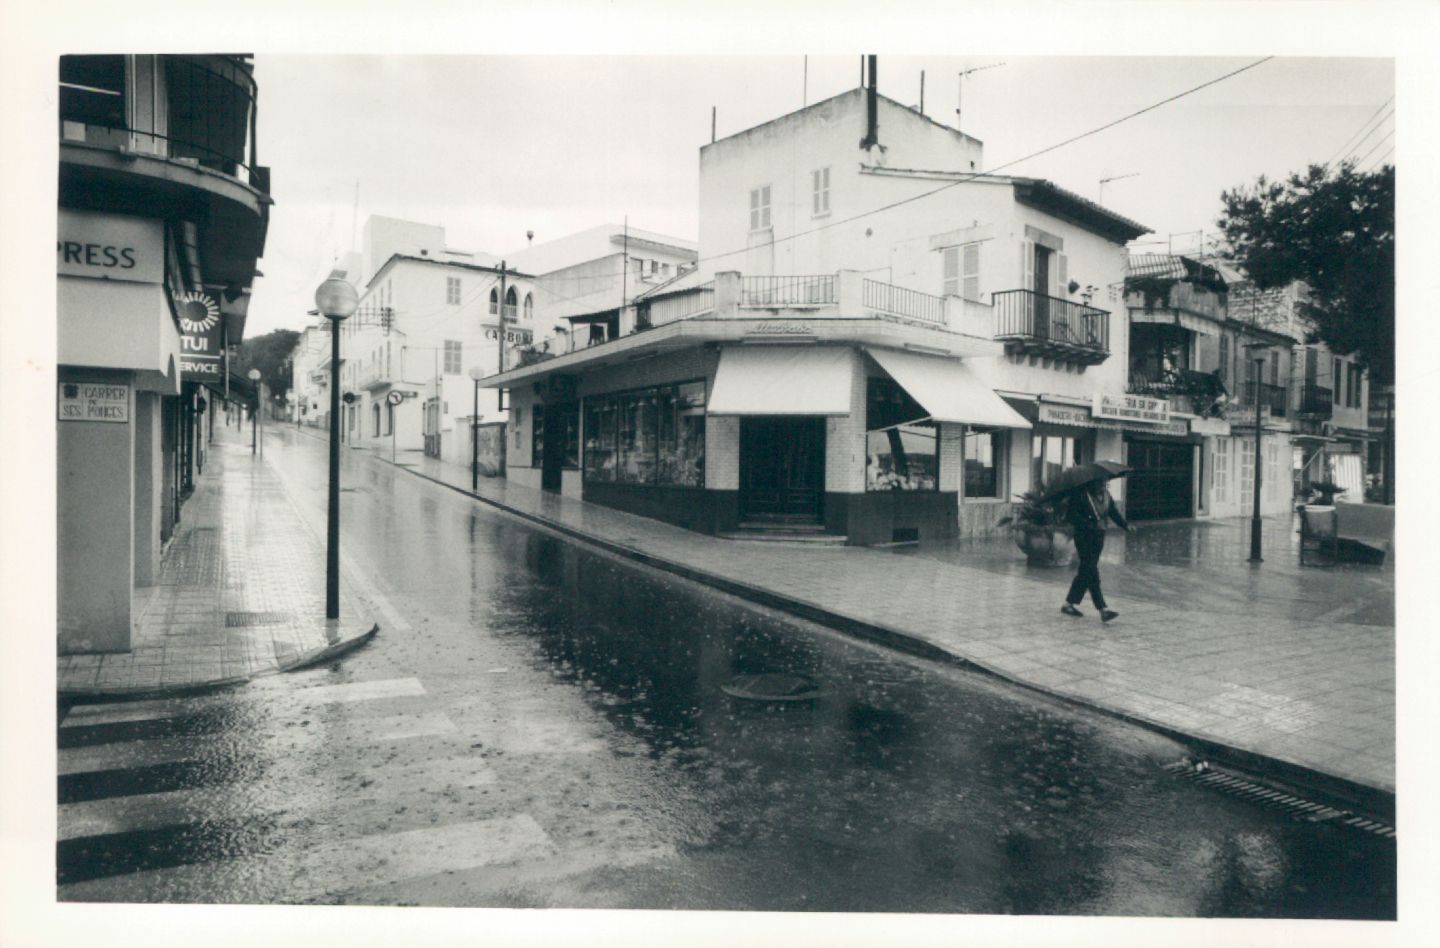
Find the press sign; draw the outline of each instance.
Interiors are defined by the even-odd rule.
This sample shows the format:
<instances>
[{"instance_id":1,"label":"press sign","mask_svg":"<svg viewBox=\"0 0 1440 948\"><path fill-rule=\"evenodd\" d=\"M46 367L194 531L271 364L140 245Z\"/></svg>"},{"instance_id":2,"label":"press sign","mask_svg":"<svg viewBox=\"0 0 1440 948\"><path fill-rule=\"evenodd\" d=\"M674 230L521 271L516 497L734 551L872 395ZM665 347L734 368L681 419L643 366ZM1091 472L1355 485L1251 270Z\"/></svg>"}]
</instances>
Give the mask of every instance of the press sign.
<instances>
[{"instance_id":1,"label":"press sign","mask_svg":"<svg viewBox=\"0 0 1440 948\"><path fill-rule=\"evenodd\" d=\"M62 421L78 421L124 423L128 422L129 386L100 383L59 383L58 419Z\"/></svg>"}]
</instances>

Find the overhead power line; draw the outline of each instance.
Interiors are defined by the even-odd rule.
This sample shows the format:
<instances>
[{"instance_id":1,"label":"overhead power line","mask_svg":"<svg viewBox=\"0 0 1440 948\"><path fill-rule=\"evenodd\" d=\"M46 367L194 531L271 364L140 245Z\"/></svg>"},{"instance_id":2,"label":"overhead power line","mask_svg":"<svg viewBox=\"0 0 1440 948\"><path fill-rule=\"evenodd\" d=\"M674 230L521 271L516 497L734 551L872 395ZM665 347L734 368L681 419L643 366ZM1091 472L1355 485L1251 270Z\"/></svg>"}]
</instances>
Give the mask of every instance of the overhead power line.
<instances>
[{"instance_id":1,"label":"overhead power line","mask_svg":"<svg viewBox=\"0 0 1440 948\"><path fill-rule=\"evenodd\" d=\"M1390 132L1380 139L1360 158L1353 163L1357 165L1363 164L1369 157L1377 149L1395 135L1395 129L1392 128Z\"/></svg>"},{"instance_id":2,"label":"overhead power line","mask_svg":"<svg viewBox=\"0 0 1440 948\"><path fill-rule=\"evenodd\" d=\"M1394 99L1393 94L1381 104L1350 138L1324 163L1328 166L1333 163L1339 156L1347 153L1357 142L1358 137L1368 128L1375 119Z\"/></svg>"},{"instance_id":3,"label":"overhead power line","mask_svg":"<svg viewBox=\"0 0 1440 948\"><path fill-rule=\"evenodd\" d=\"M965 174L955 180L934 189L894 201L888 204L844 218L828 222L773 241L772 245L788 242L798 238L864 219L886 211L930 197L966 183L1049 153L1104 131L1252 69L1274 58L1267 56L1097 127L1031 153L996 166L988 171ZM746 247L698 258L697 265L746 253L751 249Z\"/></svg>"}]
</instances>

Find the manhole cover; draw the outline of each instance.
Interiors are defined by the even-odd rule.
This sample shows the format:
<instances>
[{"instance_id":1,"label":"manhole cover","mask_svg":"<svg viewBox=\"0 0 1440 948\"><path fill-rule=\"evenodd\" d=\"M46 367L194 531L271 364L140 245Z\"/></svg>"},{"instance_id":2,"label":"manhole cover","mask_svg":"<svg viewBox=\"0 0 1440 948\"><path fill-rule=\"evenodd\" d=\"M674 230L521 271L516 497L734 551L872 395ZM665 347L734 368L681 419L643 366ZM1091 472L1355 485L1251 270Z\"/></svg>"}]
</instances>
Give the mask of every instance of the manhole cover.
<instances>
[{"instance_id":1,"label":"manhole cover","mask_svg":"<svg viewBox=\"0 0 1440 948\"><path fill-rule=\"evenodd\" d=\"M813 679L806 676L788 673L760 673L735 676L730 683L721 686L721 691L732 697L745 700L769 702L788 702L812 700L821 696L821 692Z\"/></svg>"}]
</instances>

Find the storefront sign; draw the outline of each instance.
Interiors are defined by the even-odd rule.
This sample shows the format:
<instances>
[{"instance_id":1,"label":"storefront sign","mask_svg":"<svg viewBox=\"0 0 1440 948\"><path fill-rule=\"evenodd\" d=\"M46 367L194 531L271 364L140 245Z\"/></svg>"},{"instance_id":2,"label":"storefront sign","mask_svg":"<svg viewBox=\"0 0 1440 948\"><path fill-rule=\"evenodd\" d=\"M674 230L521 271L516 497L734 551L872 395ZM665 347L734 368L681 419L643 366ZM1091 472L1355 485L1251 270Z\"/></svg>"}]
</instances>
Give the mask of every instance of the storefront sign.
<instances>
[{"instance_id":1,"label":"storefront sign","mask_svg":"<svg viewBox=\"0 0 1440 948\"><path fill-rule=\"evenodd\" d=\"M1183 437L1189 434L1189 425L1185 419L1166 420L1162 423L1150 422L1134 422L1097 418L1089 407L1042 402L1038 406L1036 423L1124 431L1168 436Z\"/></svg>"},{"instance_id":2,"label":"storefront sign","mask_svg":"<svg viewBox=\"0 0 1440 948\"><path fill-rule=\"evenodd\" d=\"M1208 436L1216 436L1220 437L1229 436L1231 432L1230 422L1221 418L1196 418L1191 420L1190 427L1191 433Z\"/></svg>"},{"instance_id":3,"label":"storefront sign","mask_svg":"<svg viewBox=\"0 0 1440 948\"><path fill-rule=\"evenodd\" d=\"M78 421L124 423L128 422L129 389L127 385L102 383L73 382L58 384L58 419L62 421Z\"/></svg>"},{"instance_id":4,"label":"storefront sign","mask_svg":"<svg viewBox=\"0 0 1440 948\"><path fill-rule=\"evenodd\" d=\"M807 323L795 321L762 321L746 332L751 335L809 335L814 333L813 328Z\"/></svg>"},{"instance_id":5,"label":"storefront sign","mask_svg":"<svg viewBox=\"0 0 1440 948\"><path fill-rule=\"evenodd\" d=\"M220 381L223 376L223 326L218 305L206 294L189 291L175 301L181 333L181 376L184 381Z\"/></svg>"},{"instance_id":6,"label":"storefront sign","mask_svg":"<svg viewBox=\"0 0 1440 948\"><path fill-rule=\"evenodd\" d=\"M1088 427L1096 426L1090 409L1082 406L1074 406L1045 403L1040 403L1038 407L1037 422L1048 424Z\"/></svg>"},{"instance_id":7,"label":"storefront sign","mask_svg":"<svg viewBox=\"0 0 1440 948\"><path fill-rule=\"evenodd\" d=\"M533 333L528 330L506 330L504 334L505 342L512 344L529 344L533 338ZM485 329L485 338L491 340L499 339L499 330L493 328Z\"/></svg>"},{"instance_id":8,"label":"storefront sign","mask_svg":"<svg viewBox=\"0 0 1440 948\"><path fill-rule=\"evenodd\" d=\"M1125 394L1094 393L1092 409L1094 417L1114 419L1121 421L1166 424L1170 421L1169 404L1167 399Z\"/></svg>"},{"instance_id":9,"label":"storefront sign","mask_svg":"<svg viewBox=\"0 0 1440 948\"><path fill-rule=\"evenodd\" d=\"M163 281L163 224L157 220L63 209L59 210L57 248L57 270L59 275L158 284Z\"/></svg>"}]
</instances>

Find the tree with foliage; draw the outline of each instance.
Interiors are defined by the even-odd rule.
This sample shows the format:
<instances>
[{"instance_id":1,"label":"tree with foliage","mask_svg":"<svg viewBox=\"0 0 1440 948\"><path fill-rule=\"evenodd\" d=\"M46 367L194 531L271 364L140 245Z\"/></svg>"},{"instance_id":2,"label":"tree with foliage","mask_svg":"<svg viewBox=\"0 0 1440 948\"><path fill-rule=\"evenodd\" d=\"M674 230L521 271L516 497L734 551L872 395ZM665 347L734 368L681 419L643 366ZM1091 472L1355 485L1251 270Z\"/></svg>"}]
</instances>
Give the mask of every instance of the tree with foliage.
<instances>
[{"instance_id":1,"label":"tree with foliage","mask_svg":"<svg viewBox=\"0 0 1440 948\"><path fill-rule=\"evenodd\" d=\"M1302 312L1314 328L1312 341L1323 341L1335 352L1354 355L1370 369L1372 381L1380 385L1394 383L1394 166L1361 173L1349 161L1334 167L1316 164L1277 183L1260 176L1253 185L1223 192L1223 210L1218 224L1230 248L1227 257L1245 272L1260 290L1278 287L1299 279L1307 284L1311 295Z\"/></svg>"},{"instance_id":2,"label":"tree with foliage","mask_svg":"<svg viewBox=\"0 0 1440 948\"><path fill-rule=\"evenodd\" d=\"M273 396L283 400L290 386L291 376L288 361L301 334L293 330L279 329L263 335L246 339L242 342L236 364L231 370L243 376L252 368L259 370L263 381Z\"/></svg>"}]
</instances>

